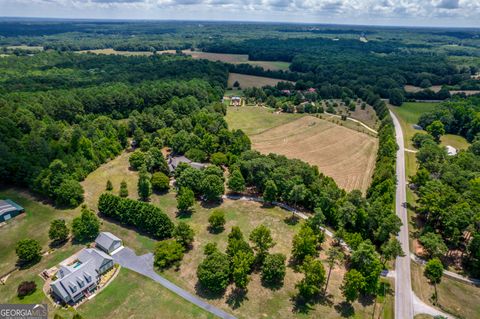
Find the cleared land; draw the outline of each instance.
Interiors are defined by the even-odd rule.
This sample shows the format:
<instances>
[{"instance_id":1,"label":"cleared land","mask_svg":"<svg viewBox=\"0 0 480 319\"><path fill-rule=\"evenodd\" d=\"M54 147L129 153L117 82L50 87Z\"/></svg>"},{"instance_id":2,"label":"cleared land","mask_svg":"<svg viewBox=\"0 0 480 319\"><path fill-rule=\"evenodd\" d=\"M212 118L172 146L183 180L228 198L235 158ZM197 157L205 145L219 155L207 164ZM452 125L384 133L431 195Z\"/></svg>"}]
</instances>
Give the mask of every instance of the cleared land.
<instances>
[{"instance_id":1,"label":"cleared land","mask_svg":"<svg viewBox=\"0 0 480 319\"><path fill-rule=\"evenodd\" d=\"M13 46L7 46L7 49L13 50L17 49L22 50L35 50L42 51L44 50L43 46L38 46L20 45L17 45Z\"/></svg>"},{"instance_id":2,"label":"cleared land","mask_svg":"<svg viewBox=\"0 0 480 319\"><path fill-rule=\"evenodd\" d=\"M432 86L428 88L424 88L412 85L405 85L404 88L405 91L408 92L414 93L422 91L426 89L429 89L433 91L434 92L439 92L443 86L439 85Z\"/></svg>"},{"instance_id":3,"label":"cleared land","mask_svg":"<svg viewBox=\"0 0 480 319\"><path fill-rule=\"evenodd\" d=\"M84 50L77 52L84 53L90 53L99 54L114 55L135 56L148 56L153 55L153 52L147 51L118 51L111 48L107 48L107 49Z\"/></svg>"},{"instance_id":4,"label":"cleared land","mask_svg":"<svg viewBox=\"0 0 480 319\"><path fill-rule=\"evenodd\" d=\"M191 56L195 59L206 59L212 61L218 61L228 63L236 64L240 64L244 63L246 64L250 64L254 66L259 66L267 70L289 70L290 62L272 61L250 61L248 55L238 54L214 53L198 51L184 50L183 49L183 53Z\"/></svg>"},{"instance_id":5,"label":"cleared land","mask_svg":"<svg viewBox=\"0 0 480 319\"><path fill-rule=\"evenodd\" d=\"M282 113L276 114L274 110L262 107L252 106L246 106L244 107L229 107L225 118L228 124L230 129L242 129L247 135L252 136L274 127L293 121L302 117L304 114Z\"/></svg>"},{"instance_id":6,"label":"cleared land","mask_svg":"<svg viewBox=\"0 0 480 319\"><path fill-rule=\"evenodd\" d=\"M267 85L274 86L279 82L290 82L285 80L272 78L264 77L234 73L230 73L228 79L228 87L233 87L233 85L237 80L239 83L241 88L247 88L256 87L260 88Z\"/></svg>"},{"instance_id":7,"label":"cleared land","mask_svg":"<svg viewBox=\"0 0 480 319\"><path fill-rule=\"evenodd\" d=\"M275 153L303 160L313 165L317 165L320 171L335 180L339 186L347 190L359 189L365 192L369 185L374 168L378 143L376 138L355 131L311 116L305 116L294 121L275 127L260 134L251 136L253 148L265 154Z\"/></svg>"}]
</instances>

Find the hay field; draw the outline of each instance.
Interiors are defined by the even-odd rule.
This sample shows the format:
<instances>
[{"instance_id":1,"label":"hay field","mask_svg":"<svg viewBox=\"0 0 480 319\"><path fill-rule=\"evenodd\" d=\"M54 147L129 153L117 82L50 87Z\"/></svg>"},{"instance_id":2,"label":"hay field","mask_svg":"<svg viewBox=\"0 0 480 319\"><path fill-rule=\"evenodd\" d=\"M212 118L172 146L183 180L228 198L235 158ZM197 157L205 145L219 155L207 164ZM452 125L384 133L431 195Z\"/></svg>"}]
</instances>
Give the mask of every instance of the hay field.
<instances>
[{"instance_id":1,"label":"hay field","mask_svg":"<svg viewBox=\"0 0 480 319\"><path fill-rule=\"evenodd\" d=\"M232 87L236 80L239 82L242 89L247 88L256 87L260 88L267 85L275 86L278 82L290 82L288 81L279 79L264 77L250 75L246 75L237 73L230 73L228 79L228 87Z\"/></svg>"},{"instance_id":2,"label":"hay field","mask_svg":"<svg viewBox=\"0 0 480 319\"><path fill-rule=\"evenodd\" d=\"M304 117L270 129L251 137L253 148L265 154L274 153L284 155L290 158L298 158L318 167L320 172L333 178L340 187L349 190L358 189L365 192L370 184L374 168L378 143L377 139L368 135L310 116Z\"/></svg>"},{"instance_id":3,"label":"hay field","mask_svg":"<svg viewBox=\"0 0 480 319\"><path fill-rule=\"evenodd\" d=\"M213 53L209 52L196 51L186 50L182 50L183 53L191 56L195 59L204 59L212 61L218 61L228 63L236 64L240 64L244 63L246 64L250 64L254 66L259 66L267 70L273 70L271 71L280 70L289 70L290 62L272 61L250 61L248 55L242 54Z\"/></svg>"},{"instance_id":4,"label":"hay field","mask_svg":"<svg viewBox=\"0 0 480 319\"><path fill-rule=\"evenodd\" d=\"M153 55L153 52L147 51L118 51L114 49L110 48L106 48L108 49L83 50L77 52L84 53L90 53L99 54L114 55L135 56L148 56Z\"/></svg>"}]
</instances>

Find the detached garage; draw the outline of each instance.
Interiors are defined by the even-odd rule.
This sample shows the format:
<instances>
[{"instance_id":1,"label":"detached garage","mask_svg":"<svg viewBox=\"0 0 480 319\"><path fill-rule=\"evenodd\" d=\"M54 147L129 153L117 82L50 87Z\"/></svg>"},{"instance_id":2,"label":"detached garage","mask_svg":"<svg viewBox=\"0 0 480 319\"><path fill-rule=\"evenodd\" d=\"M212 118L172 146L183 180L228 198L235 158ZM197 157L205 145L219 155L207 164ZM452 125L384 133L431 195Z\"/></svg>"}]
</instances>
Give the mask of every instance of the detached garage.
<instances>
[{"instance_id":1,"label":"detached garage","mask_svg":"<svg viewBox=\"0 0 480 319\"><path fill-rule=\"evenodd\" d=\"M109 254L110 254L121 247L123 246L122 240L117 237L109 232L101 232L98 236L95 241L95 247Z\"/></svg>"},{"instance_id":2,"label":"detached garage","mask_svg":"<svg viewBox=\"0 0 480 319\"><path fill-rule=\"evenodd\" d=\"M0 222L4 222L9 220L12 218L17 216L25 211L24 208L12 201L8 199L4 199L6 200L0 200Z\"/></svg>"}]
</instances>

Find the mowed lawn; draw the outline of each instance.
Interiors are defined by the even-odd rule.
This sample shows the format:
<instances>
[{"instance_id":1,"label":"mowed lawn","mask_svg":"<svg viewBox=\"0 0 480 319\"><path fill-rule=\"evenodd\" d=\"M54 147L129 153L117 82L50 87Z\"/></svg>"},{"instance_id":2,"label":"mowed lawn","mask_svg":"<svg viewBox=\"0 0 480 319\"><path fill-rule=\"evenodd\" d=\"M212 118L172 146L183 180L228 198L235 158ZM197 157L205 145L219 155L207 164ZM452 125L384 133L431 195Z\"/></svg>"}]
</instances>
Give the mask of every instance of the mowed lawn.
<instances>
[{"instance_id":1,"label":"mowed lawn","mask_svg":"<svg viewBox=\"0 0 480 319\"><path fill-rule=\"evenodd\" d=\"M265 77L249 75L242 74L236 73L230 73L228 79L228 87L233 87L234 83L238 81L242 89L247 88L256 87L260 88L267 85L274 86L279 82L290 82L285 80Z\"/></svg>"},{"instance_id":2,"label":"mowed lawn","mask_svg":"<svg viewBox=\"0 0 480 319\"><path fill-rule=\"evenodd\" d=\"M227 114L225 118L228 124L230 129L242 129L247 135L252 136L260 133L274 127L282 125L300 118L304 116L304 114L292 113L275 113L273 109L255 106L247 106L243 107L229 107L227 110Z\"/></svg>"},{"instance_id":3,"label":"mowed lawn","mask_svg":"<svg viewBox=\"0 0 480 319\"><path fill-rule=\"evenodd\" d=\"M264 154L274 153L284 155L290 158L298 158L318 167L320 172L333 178L340 187L349 190L358 189L365 192L370 183L374 168L378 143L376 138L333 123L310 116L305 116L296 120L274 127L259 134L250 136L252 141L252 147ZM270 116L283 116L279 114Z\"/></svg>"}]
</instances>

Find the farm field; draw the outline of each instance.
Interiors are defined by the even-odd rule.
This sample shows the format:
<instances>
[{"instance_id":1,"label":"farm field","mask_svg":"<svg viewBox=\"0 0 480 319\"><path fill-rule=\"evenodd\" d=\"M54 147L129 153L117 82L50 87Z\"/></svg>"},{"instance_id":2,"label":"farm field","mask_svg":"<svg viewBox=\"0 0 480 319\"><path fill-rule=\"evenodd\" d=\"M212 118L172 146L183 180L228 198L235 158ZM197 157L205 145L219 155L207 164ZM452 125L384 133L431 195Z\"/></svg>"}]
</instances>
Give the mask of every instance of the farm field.
<instances>
[{"instance_id":1,"label":"farm field","mask_svg":"<svg viewBox=\"0 0 480 319\"><path fill-rule=\"evenodd\" d=\"M242 129L247 135L252 136L272 128L298 119L304 116L304 114L282 113L275 113L273 109L255 106L246 106L244 107L229 107L225 119L231 129Z\"/></svg>"},{"instance_id":2,"label":"farm field","mask_svg":"<svg viewBox=\"0 0 480 319\"><path fill-rule=\"evenodd\" d=\"M111 48L106 48L108 49L101 49L87 50L77 51L80 53L87 53L102 54L113 55L136 56L148 56L153 55L153 52L147 51L118 51Z\"/></svg>"},{"instance_id":3,"label":"farm field","mask_svg":"<svg viewBox=\"0 0 480 319\"><path fill-rule=\"evenodd\" d=\"M22 50L33 50L42 51L44 50L43 46L38 46L20 45L17 45L13 46L7 46L7 49L13 50L17 49Z\"/></svg>"},{"instance_id":4,"label":"farm field","mask_svg":"<svg viewBox=\"0 0 480 319\"><path fill-rule=\"evenodd\" d=\"M240 88L247 88L256 87L260 88L264 86L269 85L273 86L280 82L289 82L284 80L272 78L241 74L237 73L230 73L228 79L228 87L233 87L234 82L238 81L240 85Z\"/></svg>"},{"instance_id":5,"label":"farm field","mask_svg":"<svg viewBox=\"0 0 480 319\"><path fill-rule=\"evenodd\" d=\"M365 192L369 185L375 164L378 143L376 138L311 116L305 116L299 119L275 127L256 135L251 136L252 147L264 154L273 153L284 155L290 158L298 158L318 167L320 172L333 178L339 186L347 190L359 189Z\"/></svg>"},{"instance_id":6,"label":"farm field","mask_svg":"<svg viewBox=\"0 0 480 319\"><path fill-rule=\"evenodd\" d=\"M183 53L191 56L195 59L206 59L212 61L218 61L228 63L236 64L240 64L244 63L262 67L267 70L273 70L271 71L280 70L289 70L290 62L272 61L250 61L248 55L244 54L238 54L216 53L198 51L184 50L183 49Z\"/></svg>"}]
</instances>

